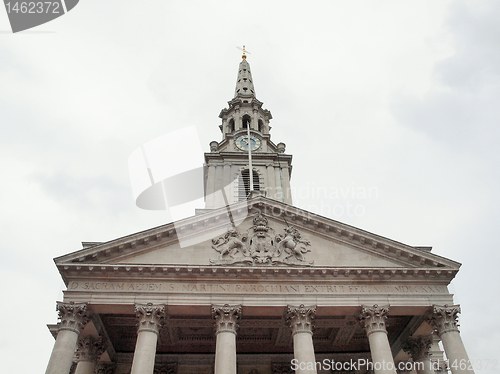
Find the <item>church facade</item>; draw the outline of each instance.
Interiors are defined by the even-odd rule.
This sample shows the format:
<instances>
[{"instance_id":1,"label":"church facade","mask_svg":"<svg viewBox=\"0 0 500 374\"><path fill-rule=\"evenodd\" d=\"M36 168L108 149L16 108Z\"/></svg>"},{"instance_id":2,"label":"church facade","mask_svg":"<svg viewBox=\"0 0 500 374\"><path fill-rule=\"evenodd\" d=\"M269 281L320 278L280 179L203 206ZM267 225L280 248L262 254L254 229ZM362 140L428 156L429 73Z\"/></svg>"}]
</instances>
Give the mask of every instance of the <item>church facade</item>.
<instances>
[{"instance_id":1,"label":"church facade","mask_svg":"<svg viewBox=\"0 0 500 374\"><path fill-rule=\"evenodd\" d=\"M292 156L285 153L285 144L271 141L270 113L256 97L250 66L244 54L239 66L235 96L220 113L222 141L210 143L210 152L205 154L206 207L192 217L104 243L84 243L81 250L56 258L55 263L67 287L63 301L56 302L60 323L48 326L56 341L45 373L112 374L169 374L380 373L472 373L457 323L460 307L454 303L447 287L458 271L461 264L432 253L430 248L411 246L293 207L290 191ZM444 346L448 364L444 360L438 341Z\"/></svg>"}]
</instances>

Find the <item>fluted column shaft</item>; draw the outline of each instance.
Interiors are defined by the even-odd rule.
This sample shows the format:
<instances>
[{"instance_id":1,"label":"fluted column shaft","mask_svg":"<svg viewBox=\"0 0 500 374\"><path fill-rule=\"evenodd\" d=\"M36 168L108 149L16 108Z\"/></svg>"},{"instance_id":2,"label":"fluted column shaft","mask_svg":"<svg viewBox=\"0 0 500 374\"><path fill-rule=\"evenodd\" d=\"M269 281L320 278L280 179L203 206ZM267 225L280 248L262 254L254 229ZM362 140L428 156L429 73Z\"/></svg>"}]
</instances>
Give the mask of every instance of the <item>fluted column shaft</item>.
<instances>
[{"instance_id":1,"label":"fluted column shaft","mask_svg":"<svg viewBox=\"0 0 500 374\"><path fill-rule=\"evenodd\" d=\"M237 370L236 353L236 337L238 325L238 320L241 314L241 306L237 305L212 305L212 315L215 320L216 338L215 370L215 374L236 374Z\"/></svg>"},{"instance_id":2,"label":"fluted column shaft","mask_svg":"<svg viewBox=\"0 0 500 374\"><path fill-rule=\"evenodd\" d=\"M448 361L449 366L453 374L474 374L474 371L472 370L470 361L459 333L458 324L458 315L460 312L460 306L456 305L450 306L447 305L441 306L434 305L431 312L428 316L428 322L436 329L437 333L441 339Z\"/></svg>"},{"instance_id":3,"label":"fluted column shaft","mask_svg":"<svg viewBox=\"0 0 500 374\"><path fill-rule=\"evenodd\" d=\"M391 349L388 339L385 322L390 307L374 305L373 307L363 306L360 318L360 322L367 334L369 342L374 371L375 374L396 374L396 371Z\"/></svg>"},{"instance_id":4,"label":"fluted column shaft","mask_svg":"<svg viewBox=\"0 0 500 374\"><path fill-rule=\"evenodd\" d=\"M165 316L165 305L154 305L151 303L146 304L135 304L136 315L139 321L138 330L138 335L132 365L131 374L153 374L155 361L158 335Z\"/></svg>"},{"instance_id":5,"label":"fluted column shaft","mask_svg":"<svg viewBox=\"0 0 500 374\"><path fill-rule=\"evenodd\" d=\"M77 362L77 366L74 374L94 374L97 362L102 354L105 350L105 345L101 336L97 338L92 336L85 336L87 337L80 338L77 343L77 350L76 354Z\"/></svg>"},{"instance_id":6,"label":"fluted column shaft","mask_svg":"<svg viewBox=\"0 0 500 374\"><path fill-rule=\"evenodd\" d=\"M408 338L406 342L402 345L403 350L409 354L412 358L413 362L415 363L414 367L418 374L435 374L432 363L430 357L430 349L433 343L433 340L432 336L418 336Z\"/></svg>"},{"instance_id":7,"label":"fluted column shaft","mask_svg":"<svg viewBox=\"0 0 500 374\"><path fill-rule=\"evenodd\" d=\"M301 305L297 307L288 306L287 311L287 323L291 329L292 333L294 352L295 365L297 368L295 371L296 374L316 374L315 355L312 337L313 331L313 324L316 312L316 306L307 306Z\"/></svg>"},{"instance_id":8,"label":"fluted column shaft","mask_svg":"<svg viewBox=\"0 0 500 374\"><path fill-rule=\"evenodd\" d=\"M86 303L71 303L57 302L56 310L58 311L60 320L58 327L58 333L45 374L68 374L71 368L76 347L79 335L83 327L88 320L87 307Z\"/></svg>"}]
</instances>

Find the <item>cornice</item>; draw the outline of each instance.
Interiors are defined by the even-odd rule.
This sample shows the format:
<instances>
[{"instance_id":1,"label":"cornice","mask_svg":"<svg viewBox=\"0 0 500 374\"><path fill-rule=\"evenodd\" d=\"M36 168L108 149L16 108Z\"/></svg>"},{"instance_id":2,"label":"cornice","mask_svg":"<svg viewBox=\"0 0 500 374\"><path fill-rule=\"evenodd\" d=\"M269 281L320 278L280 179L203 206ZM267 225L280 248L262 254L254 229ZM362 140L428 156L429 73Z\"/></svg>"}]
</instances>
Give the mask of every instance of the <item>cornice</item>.
<instances>
[{"instance_id":1,"label":"cornice","mask_svg":"<svg viewBox=\"0 0 500 374\"><path fill-rule=\"evenodd\" d=\"M130 279L131 277L149 279L186 279L192 277L209 279L254 279L258 277L264 279L309 280L323 280L343 282L347 281L352 282L369 280L378 282L397 281L412 283L418 282L425 283L429 281L448 284L456 274L458 270L435 268L381 268L359 267L318 267L314 268L294 267L271 267L267 266L259 267L209 266L171 265L112 264L61 264L57 266L67 285L69 279L83 277L89 278L124 279Z\"/></svg>"}]
</instances>

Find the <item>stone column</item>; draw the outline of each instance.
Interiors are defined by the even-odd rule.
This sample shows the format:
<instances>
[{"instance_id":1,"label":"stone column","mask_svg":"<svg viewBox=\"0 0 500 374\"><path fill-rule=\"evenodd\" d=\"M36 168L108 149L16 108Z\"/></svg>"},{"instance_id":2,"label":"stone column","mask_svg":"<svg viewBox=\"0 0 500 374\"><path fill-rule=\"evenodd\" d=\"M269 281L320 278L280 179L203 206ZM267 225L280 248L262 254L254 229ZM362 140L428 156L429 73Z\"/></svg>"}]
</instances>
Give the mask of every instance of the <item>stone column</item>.
<instances>
[{"instance_id":1,"label":"stone column","mask_svg":"<svg viewBox=\"0 0 500 374\"><path fill-rule=\"evenodd\" d=\"M448 362L449 367L453 374L473 374L474 372L459 333L458 324L458 313L460 313L460 305L454 305L450 306L446 305L442 306L433 305L432 310L427 319L429 323L437 332L442 341Z\"/></svg>"},{"instance_id":2,"label":"stone column","mask_svg":"<svg viewBox=\"0 0 500 374\"><path fill-rule=\"evenodd\" d=\"M374 305L373 307L363 306L360 318L360 323L365 330L368 336L374 372L376 374L396 374L395 366L390 345L388 340L385 322L389 310L389 306L382 306Z\"/></svg>"},{"instance_id":3,"label":"stone column","mask_svg":"<svg viewBox=\"0 0 500 374\"><path fill-rule=\"evenodd\" d=\"M430 349L433 343L433 336L418 336L416 337L409 337L403 345L402 347L404 351L408 353L411 357L414 363L415 371L416 369L417 374L435 374L431 360L430 355Z\"/></svg>"},{"instance_id":4,"label":"stone column","mask_svg":"<svg viewBox=\"0 0 500 374\"><path fill-rule=\"evenodd\" d=\"M236 359L236 337L238 325L238 320L241 314L241 305L226 305L212 305L212 315L215 319L216 339L215 368L215 374L236 374L237 370Z\"/></svg>"},{"instance_id":5,"label":"stone column","mask_svg":"<svg viewBox=\"0 0 500 374\"><path fill-rule=\"evenodd\" d=\"M46 370L46 374L68 374L71 368L79 334L88 320L88 312L86 303L76 303L72 302L68 303L61 302L57 302L56 310L58 311L60 319L57 336L51 356Z\"/></svg>"},{"instance_id":6,"label":"stone column","mask_svg":"<svg viewBox=\"0 0 500 374\"><path fill-rule=\"evenodd\" d=\"M102 354L103 354L106 348L102 337L85 336L87 337L80 338L77 343L76 359L77 363L75 374L94 374L97 362Z\"/></svg>"},{"instance_id":7,"label":"stone column","mask_svg":"<svg viewBox=\"0 0 500 374\"><path fill-rule=\"evenodd\" d=\"M151 302L146 304L136 304L135 307L136 315L139 321L138 328L138 334L132 365L131 374L153 374L155 361L158 335L165 316L165 305L153 305Z\"/></svg>"},{"instance_id":8,"label":"stone column","mask_svg":"<svg viewBox=\"0 0 500 374\"><path fill-rule=\"evenodd\" d=\"M295 362L298 368L295 372L297 374L316 374L315 357L312 335L313 324L316 312L316 306L304 306L303 304L297 307L288 305L286 321L292 331L293 344L294 348L294 356Z\"/></svg>"}]
</instances>

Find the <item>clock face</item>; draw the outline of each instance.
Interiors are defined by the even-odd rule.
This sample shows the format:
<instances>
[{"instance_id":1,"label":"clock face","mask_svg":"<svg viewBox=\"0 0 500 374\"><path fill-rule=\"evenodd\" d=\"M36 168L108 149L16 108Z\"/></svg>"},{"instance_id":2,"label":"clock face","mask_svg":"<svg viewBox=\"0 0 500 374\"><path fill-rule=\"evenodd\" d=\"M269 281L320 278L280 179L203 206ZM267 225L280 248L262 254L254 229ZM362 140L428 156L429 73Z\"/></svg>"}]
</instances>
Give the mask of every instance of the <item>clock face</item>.
<instances>
[{"instance_id":1,"label":"clock face","mask_svg":"<svg viewBox=\"0 0 500 374\"><path fill-rule=\"evenodd\" d=\"M243 135L237 138L235 143L238 148L242 150L249 150L249 146L252 151L259 149L261 145L261 140L257 137L253 135L250 135L250 139L249 140L247 135Z\"/></svg>"}]
</instances>

